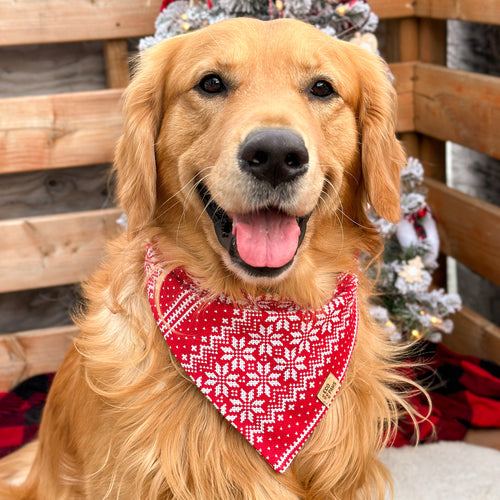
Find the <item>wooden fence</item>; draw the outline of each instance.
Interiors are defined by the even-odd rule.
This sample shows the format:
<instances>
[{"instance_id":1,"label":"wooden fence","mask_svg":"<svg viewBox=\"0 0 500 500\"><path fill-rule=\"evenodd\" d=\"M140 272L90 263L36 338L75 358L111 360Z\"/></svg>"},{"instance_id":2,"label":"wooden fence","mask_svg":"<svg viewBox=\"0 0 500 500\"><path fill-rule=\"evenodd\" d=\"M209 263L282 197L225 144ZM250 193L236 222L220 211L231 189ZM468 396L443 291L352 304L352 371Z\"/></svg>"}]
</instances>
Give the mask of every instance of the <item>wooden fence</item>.
<instances>
[{"instance_id":1,"label":"wooden fence","mask_svg":"<svg viewBox=\"0 0 500 500\"><path fill-rule=\"evenodd\" d=\"M387 50L399 98L398 130L410 154L422 159L428 176L429 202L439 217L442 251L500 285L500 208L455 191L444 184L444 141L451 141L500 159L497 127L500 122L500 79L446 68L443 64L446 48L445 19L455 19L500 25L500 0L484 0L479 8L474 0L371 0L372 9L382 19L386 19L389 43ZM91 40L102 40L109 89L51 95L0 99L0 174L57 169L111 162L115 143L120 131L119 98L129 78L126 38L152 35L161 0L110 0L106 2L50 0L12 1L0 0L0 47L28 44L47 44ZM74 283L86 278L100 261L104 240L120 231L115 222L120 212L117 208L0 220L0 293ZM26 377L56 369L76 332L75 326L67 326L5 334L0 337L0 390L6 390ZM500 329L466 308L454 316L456 331L446 340L453 349L500 361Z\"/></svg>"}]
</instances>

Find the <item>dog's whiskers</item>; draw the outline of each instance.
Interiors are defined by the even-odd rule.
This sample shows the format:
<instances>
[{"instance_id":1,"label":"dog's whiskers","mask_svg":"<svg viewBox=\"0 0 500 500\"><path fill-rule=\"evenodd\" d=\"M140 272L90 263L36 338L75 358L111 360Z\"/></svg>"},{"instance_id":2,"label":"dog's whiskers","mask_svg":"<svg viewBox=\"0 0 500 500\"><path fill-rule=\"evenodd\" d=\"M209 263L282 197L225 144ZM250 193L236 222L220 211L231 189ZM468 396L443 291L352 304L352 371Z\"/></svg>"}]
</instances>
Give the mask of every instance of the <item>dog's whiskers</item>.
<instances>
[{"instance_id":1,"label":"dog's whiskers","mask_svg":"<svg viewBox=\"0 0 500 500\"><path fill-rule=\"evenodd\" d=\"M333 212L338 222L340 227L341 237L341 244L339 249L336 256L340 255L343 249L345 240L344 235L344 229L342 220L339 216L338 209ZM325 181L332 189L337 198L339 204L342 208L342 201L337 190L333 184L329 179L325 179ZM323 190L321 194L320 199L325 205L329 209L327 202L324 198L324 196L328 196L332 200L330 193L324 190Z\"/></svg>"},{"instance_id":2,"label":"dog's whiskers","mask_svg":"<svg viewBox=\"0 0 500 500\"><path fill-rule=\"evenodd\" d=\"M189 198L195 193L197 188L204 180L208 178L209 174L208 173L202 177L195 182L191 187L189 191L186 196L186 201L189 201ZM178 222L176 234L176 242L178 241L181 225L186 215L187 211L188 203L185 203L181 216ZM200 214L200 215L195 222L195 228L200 220L202 215L206 210L206 204ZM214 167L206 167L202 172L208 169Z\"/></svg>"},{"instance_id":3,"label":"dog's whiskers","mask_svg":"<svg viewBox=\"0 0 500 500\"><path fill-rule=\"evenodd\" d=\"M325 183L329 185L335 193L337 197L339 202L339 206L336 210L336 212L340 212L341 215L347 219L357 226L361 228L370 230L373 228L366 226L365 226L348 215L347 214L344 209L342 201L339 194L337 190L333 184L329 179L325 178Z\"/></svg>"},{"instance_id":4,"label":"dog's whiskers","mask_svg":"<svg viewBox=\"0 0 500 500\"><path fill-rule=\"evenodd\" d=\"M200 181L206 179L206 175L199 181L198 181L193 184L194 179L205 171L213 168L213 165L209 165L198 172L189 179L179 190L174 193L159 206L160 209L169 203L174 198L185 190L190 188L190 191L199 184ZM166 210L160 213L155 219L155 220L165 215L168 211L181 203L181 200L178 200ZM187 197L189 199L190 192Z\"/></svg>"},{"instance_id":5,"label":"dog's whiskers","mask_svg":"<svg viewBox=\"0 0 500 500\"><path fill-rule=\"evenodd\" d=\"M347 170L343 170L342 173L345 174L349 175L353 179L357 186L359 186L359 179L351 172ZM335 166L330 164L320 164L317 166L332 169L337 169L339 168Z\"/></svg>"}]
</instances>

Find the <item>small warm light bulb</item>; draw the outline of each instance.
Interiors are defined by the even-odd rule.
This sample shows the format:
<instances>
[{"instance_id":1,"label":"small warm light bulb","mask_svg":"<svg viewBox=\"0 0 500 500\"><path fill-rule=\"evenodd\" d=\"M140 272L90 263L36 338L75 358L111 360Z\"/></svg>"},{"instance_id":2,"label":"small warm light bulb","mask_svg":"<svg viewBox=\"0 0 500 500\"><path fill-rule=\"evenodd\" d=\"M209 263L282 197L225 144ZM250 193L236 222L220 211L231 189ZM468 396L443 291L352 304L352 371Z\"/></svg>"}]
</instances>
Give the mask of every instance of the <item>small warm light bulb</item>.
<instances>
[{"instance_id":1,"label":"small warm light bulb","mask_svg":"<svg viewBox=\"0 0 500 500\"><path fill-rule=\"evenodd\" d=\"M182 28L186 31L190 31L188 30L192 27L191 26L189 23L185 22L182 24Z\"/></svg>"},{"instance_id":2,"label":"small warm light bulb","mask_svg":"<svg viewBox=\"0 0 500 500\"><path fill-rule=\"evenodd\" d=\"M443 321L439 318L435 316L432 316L430 320L432 324L436 325L437 324L441 324L442 322Z\"/></svg>"},{"instance_id":3,"label":"small warm light bulb","mask_svg":"<svg viewBox=\"0 0 500 500\"><path fill-rule=\"evenodd\" d=\"M281 0L277 0L275 3L277 10L281 12L283 8L283 2Z\"/></svg>"},{"instance_id":4,"label":"small warm light bulb","mask_svg":"<svg viewBox=\"0 0 500 500\"><path fill-rule=\"evenodd\" d=\"M346 10L345 6L339 6L337 9L338 14L343 15L345 14Z\"/></svg>"},{"instance_id":5,"label":"small warm light bulb","mask_svg":"<svg viewBox=\"0 0 500 500\"><path fill-rule=\"evenodd\" d=\"M416 338L420 338L421 336L420 332L418 331L420 330L414 329L411 331L411 335Z\"/></svg>"}]
</instances>

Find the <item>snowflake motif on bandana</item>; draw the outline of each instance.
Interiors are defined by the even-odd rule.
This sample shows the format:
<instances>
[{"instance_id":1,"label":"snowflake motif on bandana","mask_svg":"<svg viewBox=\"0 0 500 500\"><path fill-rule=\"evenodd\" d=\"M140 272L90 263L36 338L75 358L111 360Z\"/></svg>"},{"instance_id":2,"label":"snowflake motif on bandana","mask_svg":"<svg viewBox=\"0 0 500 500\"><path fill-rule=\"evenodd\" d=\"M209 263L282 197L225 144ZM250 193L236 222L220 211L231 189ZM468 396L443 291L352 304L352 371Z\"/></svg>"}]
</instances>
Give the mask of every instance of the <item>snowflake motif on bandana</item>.
<instances>
[{"instance_id":1,"label":"snowflake motif on bandana","mask_svg":"<svg viewBox=\"0 0 500 500\"><path fill-rule=\"evenodd\" d=\"M275 331L274 325L259 325L258 333L254 332L250 332L249 334L251 338L249 345L258 346L258 354L261 356L266 354L271 356L274 348L282 346L281 335Z\"/></svg>"},{"instance_id":2,"label":"snowflake motif on bandana","mask_svg":"<svg viewBox=\"0 0 500 500\"><path fill-rule=\"evenodd\" d=\"M242 423L246 421L252 423L255 421L258 414L263 414L265 410L261 407L264 405L264 400L259 400L254 397L254 390L245 391L244 389L240 389L240 397L230 400L232 406L229 408L229 414L225 417L231 422L238 418Z\"/></svg>"},{"instance_id":3,"label":"snowflake motif on bandana","mask_svg":"<svg viewBox=\"0 0 500 500\"><path fill-rule=\"evenodd\" d=\"M284 372L284 380L286 381L291 378L296 381L298 379L300 371L306 369L304 362L306 356L299 356L297 348L289 349L285 347L282 358L277 358L276 361L277 365L277 369Z\"/></svg>"},{"instance_id":4,"label":"snowflake motif on bandana","mask_svg":"<svg viewBox=\"0 0 500 500\"><path fill-rule=\"evenodd\" d=\"M147 250L145 267L148 278L147 290L153 314L172 352L191 379L221 413L256 449L275 470L284 472L326 411L331 399L327 403L318 400L318 394L327 377L334 376L341 385L354 346L357 328L357 279L349 273L339 276L337 289L331 301L318 311L303 311L290 301L279 301L273 297L253 297L243 308L241 303L234 304L225 296L209 302L204 299L204 294L182 268L178 268L159 281L163 273L157 262L153 249L150 245Z\"/></svg>"},{"instance_id":5,"label":"snowflake motif on bandana","mask_svg":"<svg viewBox=\"0 0 500 500\"><path fill-rule=\"evenodd\" d=\"M238 387L237 380L238 376L230 372L229 364L224 364L222 367L219 363L215 363L215 368L213 372L206 374L206 380L205 384L208 386L206 393L210 393L212 388L216 396L223 395L227 397L229 396L229 390Z\"/></svg>"},{"instance_id":6,"label":"snowflake motif on bandana","mask_svg":"<svg viewBox=\"0 0 500 500\"><path fill-rule=\"evenodd\" d=\"M231 367L233 371L239 369L243 371L246 370L248 360L249 361L255 361L255 358L253 354L255 348L246 346L246 339L242 337L241 338L233 337L232 338L230 345L222 346L221 348L224 353L221 359L226 360L231 362Z\"/></svg>"},{"instance_id":7,"label":"snowflake motif on bandana","mask_svg":"<svg viewBox=\"0 0 500 500\"><path fill-rule=\"evenodd\" d=\"M249 379L248 386L257 388L257 396L263 395L270 397L272 389L280 386L279 377L280 379L280 373L272 372L270 363L263 364L258 362L256 371L247 374Z\"/></svg>"}]
</instances>

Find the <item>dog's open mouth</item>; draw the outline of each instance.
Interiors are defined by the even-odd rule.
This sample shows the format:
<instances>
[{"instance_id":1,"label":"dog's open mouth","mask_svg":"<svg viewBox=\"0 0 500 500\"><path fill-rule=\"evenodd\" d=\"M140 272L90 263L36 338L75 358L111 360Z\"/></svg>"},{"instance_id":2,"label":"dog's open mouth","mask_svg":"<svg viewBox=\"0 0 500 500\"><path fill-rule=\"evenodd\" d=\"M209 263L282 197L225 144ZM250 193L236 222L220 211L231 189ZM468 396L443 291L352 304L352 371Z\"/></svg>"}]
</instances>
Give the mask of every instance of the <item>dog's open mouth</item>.
<instances>
[{"instance_id":1,"label":"dog's open mouth","mask_svg":"<svg viewBox=\"0 0 500 500\"><path fill-rule=\"evenodd\" d=\"M266 209L247 214L234 214L230 217L212 198L208 190L202 183L198 183L197 188L206 210L213 223L215 232L220 243L227 251L232 261L253 276L266 277L278 276L291 265L299 247L304 238L310 214L303 217L290 216L277 209Z\"/></svg>"}]
</instances>

